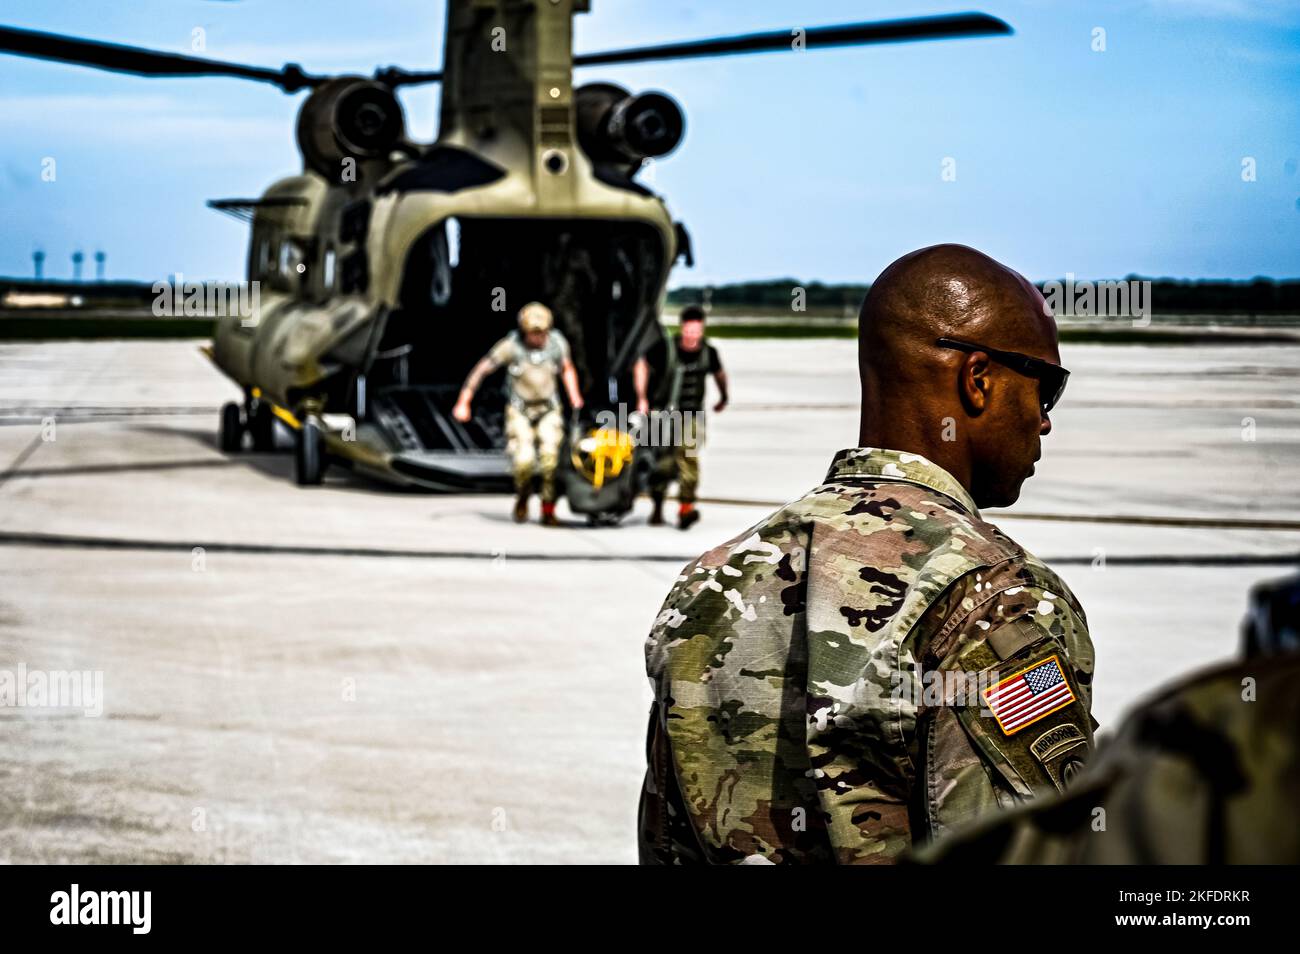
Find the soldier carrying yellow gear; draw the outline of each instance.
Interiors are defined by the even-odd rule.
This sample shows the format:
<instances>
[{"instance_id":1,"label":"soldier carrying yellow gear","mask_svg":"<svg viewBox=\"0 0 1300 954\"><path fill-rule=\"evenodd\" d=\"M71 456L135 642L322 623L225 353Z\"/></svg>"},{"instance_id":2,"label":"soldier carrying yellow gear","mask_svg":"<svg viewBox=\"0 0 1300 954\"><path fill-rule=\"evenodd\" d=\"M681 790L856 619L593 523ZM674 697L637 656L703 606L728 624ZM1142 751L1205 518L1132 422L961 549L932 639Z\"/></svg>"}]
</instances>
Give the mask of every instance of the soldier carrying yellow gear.
<instances>
[{"instance_id":1,"label":"soldier carrying yellow gear","mask_svg":"<svg viewBox=\"0 0 1300 954\"><path fill-rule=\"evenodd\" d=\"M565 430L556 380L561 377L571 406L576 410L584 404L567 341L554 327L550 308L533 301L519 310L519 329L503 337L476 363L465 381L452 414L460 422L470 421L472 397L484 378L504 365L507 369L507 404L505 412L507 451L511 459L517 496L514 511L515 522L525 522L534 475L541 475L542 524L555 526L556 471Z\"/></svg>"}]
</instances>

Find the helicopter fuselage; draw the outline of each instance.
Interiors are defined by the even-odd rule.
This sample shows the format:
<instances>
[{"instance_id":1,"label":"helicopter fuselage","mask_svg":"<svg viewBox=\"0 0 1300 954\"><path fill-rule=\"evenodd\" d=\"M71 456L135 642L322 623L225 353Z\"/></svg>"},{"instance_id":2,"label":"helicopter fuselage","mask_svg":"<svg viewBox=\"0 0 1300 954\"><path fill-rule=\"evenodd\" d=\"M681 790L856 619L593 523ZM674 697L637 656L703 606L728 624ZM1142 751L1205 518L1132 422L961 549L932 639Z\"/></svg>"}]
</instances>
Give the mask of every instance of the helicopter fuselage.
<instances>
[{"instance_id":1,"label":"helicopter fuselage","mask_svg":"<svg viewBox=\"0 0 1300 954\"><path fill-rule=\"evenodd\" d=\"M662 332L657 317L682 232L660 197L633 180L645 157L636 144L659 134L665 153L681 138L681 114L670 100L639 98L607 83L573 91L569 3L502 5L493 17L471 4L450 3L441 134L430 147L404 140L397 101L374 80L334 79L309 97L299 118L299 138L307 170L275 183L254 206L247 276L260 289L258 315L220 318L213 345L213 359L246 393L273 404L286 422L315 417L322 423L329 452L382 477L431 486L479 486L505 480L501 395L487 390L471 423L460 425L449 415L458 388L475 361L514 326L518 308L532 299L548 304L572 348L585 403L594 410L630 401L632 363ZM504 22L517 48L493 49Z\"/></svg>"}]
</instances>

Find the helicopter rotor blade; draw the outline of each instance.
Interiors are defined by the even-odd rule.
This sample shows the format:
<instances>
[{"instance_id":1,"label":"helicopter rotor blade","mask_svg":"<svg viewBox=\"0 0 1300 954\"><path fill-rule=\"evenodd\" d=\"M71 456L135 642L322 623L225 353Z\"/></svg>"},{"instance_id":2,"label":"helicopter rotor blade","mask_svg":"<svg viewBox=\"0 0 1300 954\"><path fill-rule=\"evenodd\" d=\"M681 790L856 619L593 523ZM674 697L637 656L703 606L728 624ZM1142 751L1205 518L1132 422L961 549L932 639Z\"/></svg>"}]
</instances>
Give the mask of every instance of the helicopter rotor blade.
<instances>
[{"instance_id":1,"label":"helicopter rotor blade","mask_svg":"<svg viewBox=\"0 0 1300 954\"><path fill-rule=\"evenodd\" d=\"M441 71L428 71L412 72L396 67L388 67L375 70L374 79L394 89L400 86L438 82L442 81L443 75Z\"/></svg>"},{"instance_id":2,"label":"helicopter rotor blade","mask_svg":"<svg viewBox=\"0 0 1300 954\"><path fill-rule=\"evenodd\" d=\"M148 77L225 76L268 83L288 92L318 86L330 77L304 73L297 64L288 64L277 70L36 31L0 26L0 52ZM808 28L801 34L804 47L813 49L933 39L947 39L1011 34L1011 26L999 19L980 12ZM576 55L573 66L590 66L755 53L792 49L795 33L783 30ZM391 67L376 71L375 79L393 87L442 81L441 71L410 72Z\"/></svg>"},{"instance_id":3,"label":"helicopter rotor blade","mask_svg":"<svg viewBox=\"0 0 1300 954\"><path fill-rule=\"evenodd\" d=\"M806 50L847 46L935 39L948 39L1011 34L1013 29L1004 21L983 13L954 14L807 28L802 37ZM796 36L792 30L782 30L577 55L573 58L575 67L755 53L792 49Z\"/></svg>"},{"instance_id":4,"label":"helicopter rotor blade","mask_svg":"<svg viewBox=\"0 0 1300 954\"><path fill-rule=\"evenodd\" d=\"M56 61L148 77L207 76L227 76L269 83L287 92L317 86L328 78L304 73L296 64L289 64L278 70L232 63L123 45L8 27L0 27L0 52L39 59Z\"/></svg>"},{"instance_id":5,"label":"helicopter rotor blade","mask_svg":"<svg viewBox=\"0 0 1300 954\"><path fill-rule=\"evenodd\" d=\"M823 48L935 39L950 39L1011 34L1013 30L1006 22L983 13L965 13L811 28L804 31L803 38L806 48ZM574 56L574 67L767 52L790 49L794 37L790 31L767 32L658 45ZM375 72L375 78L392 87L442 81L442 72L411 72L392 67Z\"/></svg>"}]
</instances>

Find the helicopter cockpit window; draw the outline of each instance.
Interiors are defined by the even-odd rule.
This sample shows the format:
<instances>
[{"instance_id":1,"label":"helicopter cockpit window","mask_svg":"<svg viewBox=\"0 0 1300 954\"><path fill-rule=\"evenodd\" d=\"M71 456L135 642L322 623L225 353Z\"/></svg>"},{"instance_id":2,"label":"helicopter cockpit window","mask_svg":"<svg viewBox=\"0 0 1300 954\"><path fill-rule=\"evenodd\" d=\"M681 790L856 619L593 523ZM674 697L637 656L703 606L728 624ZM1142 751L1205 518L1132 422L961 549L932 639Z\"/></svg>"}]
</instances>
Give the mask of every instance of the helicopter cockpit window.
<instances>
[{"instance_id":1,"label":"helicopter cockpit window","mask_svg":"<svg viewBox=\"0 0 1300 954\"><path fill-rule=\"evenodd\" d=\"M278 270L281 281L288 289L293 290L301 288L307 272L307 255L303 246L298 242L291 239L284 239L281 243Z\"/></svg>"}]
</instances>

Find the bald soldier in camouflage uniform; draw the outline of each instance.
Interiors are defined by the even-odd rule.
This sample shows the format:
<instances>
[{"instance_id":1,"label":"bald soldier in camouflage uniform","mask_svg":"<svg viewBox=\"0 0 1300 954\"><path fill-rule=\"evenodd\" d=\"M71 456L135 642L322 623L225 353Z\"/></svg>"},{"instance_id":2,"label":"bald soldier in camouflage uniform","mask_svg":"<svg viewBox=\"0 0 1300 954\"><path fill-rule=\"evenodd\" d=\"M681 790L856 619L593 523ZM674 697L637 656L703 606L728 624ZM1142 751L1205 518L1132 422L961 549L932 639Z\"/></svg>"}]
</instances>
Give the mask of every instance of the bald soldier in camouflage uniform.
<instances>
[{"instance_id":1,"label":"bald soldier in camouflage uniform","mask_svg":"<svg viewBox=\"0 0 1300 954\"><path fill-rule=\"evenodd\" d=\"M1058 575L980 516L979 506L1009 506L1032 471L1067 374L1059 365L1055 323L1039 292L1021 276L970 248L940 245L904 256L882 273L862 306L859 334L863 403L859 445L835 454L824 484L686 566L671 591L648 638L647 661L654 694L639 823L642 862L893 863L906 849L986 812L1065 787L1092 746L1091 691L1093 652L1082 608Z\"/></svg>"},{"instance_id":2,"label":"bald soldier in camouflage uniform","mask_svg":"<svg viewBox=\"0 0 1300 954\"><path fill-rule=\"evenodd\" d=\"M505 430L517 495L513 515L516 522L525 522L535 474L541 478L542 524L549 526L559 525L555 512L557 459L565 435L557 382L562 379L571 405L576 411L584 404L567 340L554 326L551 310L539 302L531 302L519 309L519 329L505 336L475 365L465 381L452 414L460 422L470 421L472 397L483 379L504 365L507 369L507 404L505 412Z\"/></svg>"}]
</instances>

